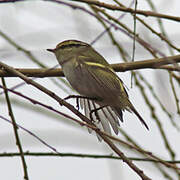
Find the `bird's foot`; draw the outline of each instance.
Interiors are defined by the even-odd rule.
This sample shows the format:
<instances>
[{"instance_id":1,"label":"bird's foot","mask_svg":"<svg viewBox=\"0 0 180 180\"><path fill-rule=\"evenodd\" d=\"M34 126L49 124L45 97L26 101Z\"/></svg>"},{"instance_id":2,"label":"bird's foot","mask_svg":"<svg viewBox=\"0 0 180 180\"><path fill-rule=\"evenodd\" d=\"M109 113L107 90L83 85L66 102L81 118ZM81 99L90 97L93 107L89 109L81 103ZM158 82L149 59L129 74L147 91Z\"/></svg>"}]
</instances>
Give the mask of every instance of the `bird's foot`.
<instances>
[{"instance_id":1,"label":"bird's foot","mask_svg":"<svg viewBox=\"0 0 180 180\"><path fill-rule=\"evenodd\" d=\"M76 99L76 106L79 111L79 99L84 99L93 100L97 100L97 98L88 97L79 95L70 95L64 98L64 100L66 100L74 98Z\"/></svg>"},{"instance_id":2,"label":"bird's foot","mask_svg":"<svg viewBox=\"0 0 180 180\"><path fill-rule=\"evenodd\" d=\"M100 118L98 114L98 111L104 108L105 107L107 106L101 106L101 107L94 109L90 111L90 120L91 118L92 122L95 122L95 119L94 121L92 116L94 112L95 115L97 120L97 124L98 123L100 122Z\"/></svg>"}]
</instances>

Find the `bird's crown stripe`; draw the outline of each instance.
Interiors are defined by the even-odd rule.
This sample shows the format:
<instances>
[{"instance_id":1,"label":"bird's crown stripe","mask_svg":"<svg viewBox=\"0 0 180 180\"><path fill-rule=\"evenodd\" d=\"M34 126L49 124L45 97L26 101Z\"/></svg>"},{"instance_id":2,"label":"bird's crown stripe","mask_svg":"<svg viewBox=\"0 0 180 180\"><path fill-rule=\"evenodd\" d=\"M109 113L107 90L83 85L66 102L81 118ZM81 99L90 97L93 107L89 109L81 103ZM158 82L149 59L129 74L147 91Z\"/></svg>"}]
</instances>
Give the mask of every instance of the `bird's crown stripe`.
<instances>
[{"instance_id":1,"label":"bird's crown stripe","mask_svg":"<svg viewBox=\"0 0 180 180\"><path fill-rule=\"evenodd\" d=\"M56 47L56 49L62 48L61 49L73 47L84 46L88 46L88 44L80 42L81 41L66 41L59 43Z\"/></svg>"}]
</instances>

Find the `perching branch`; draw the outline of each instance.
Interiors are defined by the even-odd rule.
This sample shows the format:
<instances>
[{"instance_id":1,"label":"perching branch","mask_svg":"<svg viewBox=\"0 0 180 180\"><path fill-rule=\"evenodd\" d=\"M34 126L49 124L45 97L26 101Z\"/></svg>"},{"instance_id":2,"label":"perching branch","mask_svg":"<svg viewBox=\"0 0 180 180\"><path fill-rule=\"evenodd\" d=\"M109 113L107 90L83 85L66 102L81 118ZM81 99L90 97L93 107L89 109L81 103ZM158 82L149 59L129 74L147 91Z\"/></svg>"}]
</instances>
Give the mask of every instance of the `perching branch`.
<instances>
[{"instance_id":1,"label":"perching branch","mask_svg":"<svg viewBox=\"0 0 180 180\"><path fill-rule=\"evenodd\" d=\"M180 73L180 68L175 66L166 66L169 64L175 64L180 62L180 55L175 55L177 56L171 56L163 58L157 58L148 60L132 62L124 63L113 64L111 65L113 69L117 72L123 72L131 70L146 69L161 69L173 71L179 71ZM17 70L23 74L29 77L41 77L39 78L47 77L51 77L64 76L64 75L61 69L49 69L45 68L41 69L25 69L21 68L23 69L15 69ZM0 70L0 77L17 77L16 75L10 72L8 72L4 70Z\"/></svg>"}]
</instances>

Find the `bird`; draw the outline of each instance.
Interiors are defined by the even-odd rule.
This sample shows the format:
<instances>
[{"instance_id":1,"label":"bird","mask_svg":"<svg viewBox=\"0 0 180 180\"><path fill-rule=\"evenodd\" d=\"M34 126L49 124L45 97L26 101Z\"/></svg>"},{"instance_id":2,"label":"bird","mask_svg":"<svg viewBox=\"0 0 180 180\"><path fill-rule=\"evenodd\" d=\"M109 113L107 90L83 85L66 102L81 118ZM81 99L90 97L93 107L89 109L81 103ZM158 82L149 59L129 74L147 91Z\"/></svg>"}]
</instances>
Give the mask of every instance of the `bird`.
<instances>
[{"instance_id":1,"label":"bird","mask_svg":"<svg viewBox=\"0 0 180 180\"><path fill-rule=\"evenodd\" d=\"M66 40L61 42L53 49L46 49L49 51L54 53L59 63L66 78L74 90L75 89L79 94L80 96L80 104L81 108L84 108L85 115L98 125L102 129L109 134L111 134L111 126L115 134L118 134L120 124L119 120L123 123L123 112L126 110L135 114L148 131L149 127L130 101L128 94L126 90L123 82L102 55L97 52L90 44L77 40ZM97 121L93 120L97 118Z\"/></svg>"}]
</instances>

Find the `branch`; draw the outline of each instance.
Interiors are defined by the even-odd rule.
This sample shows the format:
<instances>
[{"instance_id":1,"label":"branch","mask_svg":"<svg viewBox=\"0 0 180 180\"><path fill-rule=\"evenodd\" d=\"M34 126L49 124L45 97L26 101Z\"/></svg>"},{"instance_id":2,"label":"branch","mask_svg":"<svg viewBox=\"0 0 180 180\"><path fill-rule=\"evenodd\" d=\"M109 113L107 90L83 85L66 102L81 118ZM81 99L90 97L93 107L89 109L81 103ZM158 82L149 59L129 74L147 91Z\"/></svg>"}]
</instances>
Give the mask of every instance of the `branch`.
<instances>
[{"instance_id":1,"label":"branch","mask_svg":"<svg viewBox=\"0 0 180 180\"><path fill-rule=\"evenodd\" d=\"M166 15L168 14L163 14L151 11L137 10L135 11L134 9L130 8L123 7L115 5L109 4L103 2L92 0L94 1L90 0L72 0L70 1L80 2L84 3L98 6L102 8L103 7L107 9L114 10L122 11L125 12L134 14L135 13L140 15L149 16L160 18L162 18L175 21L179 22L180 21L180 17L176 16ZM1 0L0 3L11 3L23 1L28 1L26 0ZM64 3L58 0L45 0L43 1L48 1L52 2L61 3L63 4Z\"/></svg>"},{"instance_id":2,"label":"branch","mask_svg":"<svg viewBox=\"0 0 180 180\"><path fill-rule=\"evenodd\" d=\"M153 59L140 61L124 63L114 64L113 63L112 68L117 72L124 72L130 70L144 69L148 68L155 69L164 69L164 65L171 64L175 64L180 62L180 55L176 55L174 56L170 56L161 58L157 58ZM177 70L180 71L180 69Z\"/></svg>"},{"instance_id":3,"label":"branch","mask_svg":"<svg viewBox=\"0 0 180 180\"><path fill-rule=\"evenodd\" d=\"M24 155L23 150L19 136L18 132L18 128L16 122L13 112L9 96L8 91L5 89L4 89L6 101L7 102L8 110L9 115L11 118L12 123L15 136L16 142L16 144L18 148L20 153L19 152L21 159L22 163L24 172L24 178L25 180L29 180L28 172L27 170L27 166ZM4 78L2 78L2 83L4 88L6 88L6 84Z\"/></svg>"},{"instance_id":4,"label":"branch","mask_svg":"<svg viewBox=\"0 0 180 180\"><path fill-rule=\"evenodd\" d=\"M98 1L86 0L70 0L73 1L80 2L89 4L98 6L102 8L103 7L107 9L113 10L117 10L129 13L143 15L147 17L148 16L156 17L161 18L172 20L179 22L180 21L180 17L176 16L172 16L165 14L158 13L151 11L137 10L137 9L135 10L131 8L122 7L115 5L108 4L103 2Z\"/></svg>"},{"instance_id":5,"label":"branch","mask_svg":"<svg viewBox=\"0 0 180 180\"><path fill-rule=\"evenodd\" d=\"M122 7L114 5L109 4L102 2L98 1L86 0L72 0L70 1L80 2L88 4L97 5L95 6L103 7L107 9L113 10L117 10L129 13L133 13L133 14L135 13L146 16L150 16L162 18L176 21L180 21L180 17L172 16L164 14L162 14L151 11L136 10L136 12L134 9ZM0 3L12 3L22 1L28 1L26 0L1 0ZM62 3L58 0L45 0L43 1L48 1Z\"/></svg>"},{"instance_id":6,"label":"branch","mask_svg":"<svg viewBox=\"0 0 180 180\"><path fill-rule=\"evenodd\" d=\"M146 69L159 69L176 71L180 71L180 67L168 66L165 65L179 63L180 61L180 55L175 55L177 56L171 56L162 58L158 58L147 60L132 62L125 63L111 64L112 68L117 72L123 72L131 70ZM50 69L46 68L40 69L21 69L17 68L16 70L25 75L29 77L37 77L41 78L46 77L51 77L64 76L62 69ZM17 77L17 75L8 71L2 70L0 70L0 77Z\"/></svg>"},{"instance_id":7,"label":"branch","mask_svg":"<svg viewBox=\"0 0 180 180\"><path fill-rule=\"evenodd\" d=\"M41 156L62 157L72 157L87 158L104 159L110 159L119 160L123 160L120 157L111 155L105 155L89 154L73 153L59 153L43 152L24 152L24 155L27 156ZM160 161L152 159L146 158L140 158L132 157L128 157L128 159L135 161L151 162L160 163L161 163ZM13 152L11 153L0 153L0 157L13 157L20 156L20 153ZM176 160L174 161L170 160L166 160L165 162L175 164L179 164L180 162L180 160Z\"/></svg>"}]
</instances>

